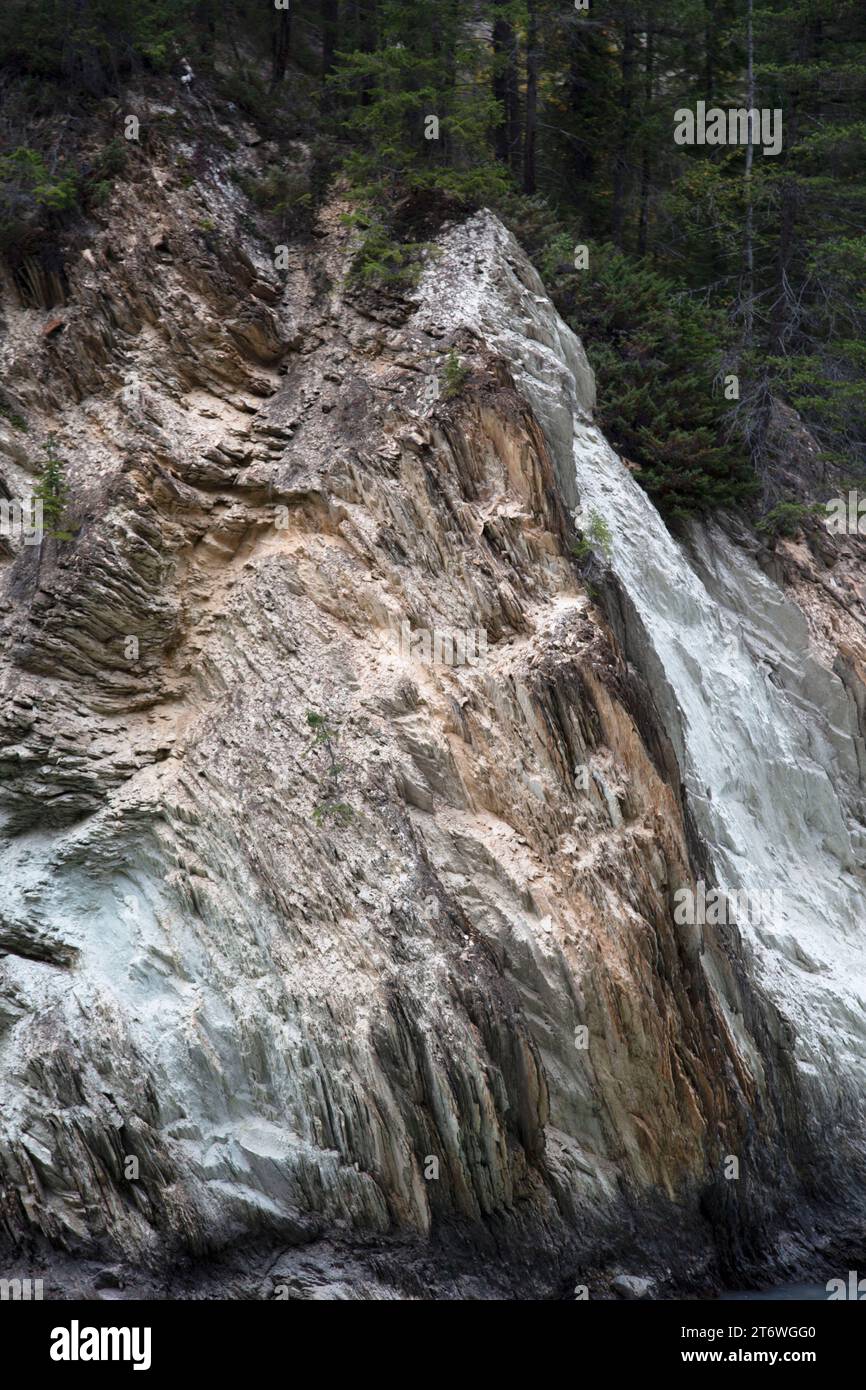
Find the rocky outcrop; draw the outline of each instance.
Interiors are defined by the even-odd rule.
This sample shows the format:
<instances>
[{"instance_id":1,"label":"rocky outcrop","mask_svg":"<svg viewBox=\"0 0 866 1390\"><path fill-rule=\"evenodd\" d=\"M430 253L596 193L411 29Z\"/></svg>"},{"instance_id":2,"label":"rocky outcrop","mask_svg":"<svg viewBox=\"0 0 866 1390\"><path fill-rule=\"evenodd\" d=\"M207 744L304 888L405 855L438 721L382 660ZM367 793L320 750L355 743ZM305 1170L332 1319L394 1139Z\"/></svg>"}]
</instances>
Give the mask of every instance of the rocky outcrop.
<instances>
[{"instance_id":1,"label":"rocky outcrop","mask_svg":"<svg viewBox=\"0 0 866 1390\"><path fill-rule=\"evenodd\" d=\"M62 1295L117 1260L129 1287L300 1297L565 1296L577 1281L609 1294L616 1270L669 1290L773 1265L784 1228L791 1266L816 1254L837 1216L822 1216L815 1174L829 1163L803 1072L817 1068L826 1028L798 1053L790 1026L808 1008L856 1009L842 978L858 952L847 920L833 929L851 953L833 965L748 941L736 925L677 926L673 895L700 877L725 882L724 836L702 802L691 712L650 621L665 569L669 603L686 603L698 574L593 428L593 374L516 243L489 213L446 231L399 323L344 289L351 242L335 207L279 273L264 243L236 228L243 201L218 150L194 194L172 179L169 152L118 192L105 226L68 275L64 332L43 338L38 310L7 303L6 378L37 440L53 429L70 470L72 542L12 543L5 558L0 773L6 901L0 935L0 1233ZM808 729L817 701L833 698L825 746L852 777L842 684L824 668L790 694ZM591 593L573 553L578 506L602 508L614 532L614 558ZM3 430L0 464L7 496L22 495L35 460L12 430ZM825 1098L859 1163L852 1066ZM794 1011L773 973L782 955L804 990ZM446 400L444 358L455 347L469 374ZM191 234L190 199L207 192L208 232ZM790 619L790 647L807 639Z\"/></svg>"}]
</instances>

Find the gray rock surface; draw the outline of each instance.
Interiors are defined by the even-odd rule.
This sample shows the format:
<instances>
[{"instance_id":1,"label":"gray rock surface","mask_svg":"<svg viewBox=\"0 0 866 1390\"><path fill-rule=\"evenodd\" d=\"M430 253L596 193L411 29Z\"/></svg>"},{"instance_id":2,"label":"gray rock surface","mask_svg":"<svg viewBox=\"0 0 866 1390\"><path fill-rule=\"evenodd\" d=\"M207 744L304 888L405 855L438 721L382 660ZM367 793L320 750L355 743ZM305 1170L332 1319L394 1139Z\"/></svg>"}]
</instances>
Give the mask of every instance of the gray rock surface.
<instances>
[{"instance_id":1,"label":"gray rock surface","mask_svg":"<svg viewBox=\"0 0 866 1390\"><path fill-rule=\"evenodd\" d=\"M331 208L316 247L297 246L282 280L260 247L233 232L241 195L215 164L209 204L217 232L202 242L168 159L149 185L123 185L89 258L73 269L65 333L46 342L35 335L36 311L10 305L2 363L36 438L55 430L72 482L75 541L11 546L2 563L1 857L6 896L0 923L0 1232L61 1294L94 1285L110 1260L114 1290L302 1298L564 1296L579 1273L604 1269L610 1232L629 1232L637 1269L664 1263L684 1285L738 1262L772 1262L783 1185L793 1194L819 1151L801 1133L800 1060L737 932L707 928L700 942L672 924L672 892L704 866L692 823L693 771L650 644L638 653L587 594L571 556L573 508L588 482L564 464L577 429L600 452L587 359L513 239L488 213L447 234L401 324L382 320L343 289L350 237ZM466 665L429 664L406 646L408 632L485 633L485 651ZM835 695L815 757L842 755L848 704L823 667L811 687ZM458 397L431 399L452 344L470 371ZM0 471L11 496L35 465L2 437ZM725 1183L724 1157L741 1156L745 1181ZM823 1238L803 1203L804 1245Z\"/></svg>"}]
</instances>

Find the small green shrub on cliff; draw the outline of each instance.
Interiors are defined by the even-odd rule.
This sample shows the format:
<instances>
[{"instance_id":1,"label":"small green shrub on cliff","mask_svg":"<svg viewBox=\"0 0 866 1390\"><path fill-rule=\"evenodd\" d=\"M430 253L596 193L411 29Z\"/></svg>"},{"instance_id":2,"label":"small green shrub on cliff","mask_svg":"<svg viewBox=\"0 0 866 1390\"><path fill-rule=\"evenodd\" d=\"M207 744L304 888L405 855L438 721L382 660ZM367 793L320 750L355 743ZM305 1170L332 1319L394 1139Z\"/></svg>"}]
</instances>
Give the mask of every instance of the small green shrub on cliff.
<instances>
[{"instance_id":1,"label":"small green shrub on cliff","mask_svg":"<svg viewBox=\"0 0 866 1390\"><path fill-rule=\"evenodd\" d=\"M313 206L313 196L308 172L302 168L294 169L273 165L258 177L238 171L234 177L239 186L256 206L266 213L277 217L282 230L300 231L309 228Z\"/></svg>"},{"instance_id":2,"label":"small green shrub on cliff","mask_svg":"<svg viewBox=\"0 0 866 1390\"><path fill-rule=\"evenodd\" d=\"M466 381L470 374L470 369L461 363L453 347L449 352L444 365L443 374L443 384L441 394L443 400L449 400L460 394Z\"/></svg>"},{"instance_id":3,"label":"small green shrub on cliff","mask_svg":"<svg viewBox=\"0 0 866 1390\"><path fill-rule=\"evenodd\" d=\"M572 554L581 561L587 560L591 556L600 551L606 561L609 561L612 553L612 534L604 518L596 511L592 509L583 536L571 546Z\"/></svg>"},{"instance_id":4,"label":"small green shrub on cliff","mask_svg":"<svg viewBox=\"0 0 866 1390\"><path fill-rule=\"evenodd\" d=\"M329 759L324 778L320 781L320 792L324 790L324 795L313 809L313 820L319 826L329 822L337 825L347 825L353 818L354 812L351 806L339 799L339 779L345 768L337 762L335 750L335 733L331 728L326 717L314 711L306 711L306 722L313 734L308 752L324 751Z\"/></svg>"},{"instance_id":5,"label":"small green shrub on cliff","mask_svg":"<svg viewBox=\"0 0 866 1390\"><path fill-rule=\"evenodd\" d=\"M75 538L71 531L65 530L64 524L70 490L67 485L64 467L57 455L57 443L53 435L49 435L45 446L47 455L39 475L39 480L33 490L33 498L42 503L42 521L44 534L49 535L58 541L71 541Z\"/></svg>"},{"instance_id":6,"label":"small green shrub on cliff","mask_svg":"<svg viewBox=\"0 0 866 1390\"><path fill-rule=\"evenodd\" d=\"M368 213L360 212L344 216L343 222L359 229L361 234L348 277L351 283L394 288L398 289L416 284L422 270L420 254L424 247L419 243L397 241L381 218Z\"/></svg>"},{"instance_id":7,"label":"small green shrub on cliff","mask_svg":"<svg viewBox=\"0 0 866 1390\"><path fill-rule=\"evenodd\" d=\"M28 426L23 417L10 406L6 402L0 401L0 416L8 422L11 427L17 431L24 433L28 433Z\"/></svg>"},{"instance_id":8,"label":"small green shrub on cliff","mask_svg":"<svg viewBox=\"0 0 866 1390\"><path fill-rule=\"evenodd\" d=\"M764 515L756 525L756 530L773 540L779 537L791 538L795 537L805 521L809 519L823 517L826 513L825 505L821 503L806 504L794 501L784 501L777 504Z\"/></svg>"},{"instance_id":9,"label":"small green shrub on cliff","mask_svg":"<svg viewBox=\"0 0 866 1390\"><path fill-rule=\"evenodd\" d=\"M115 136L108 142L97 160L95 172L97 179L112 180L118 177L126 171L129 161L129 156L126 144L123 140Z\"/></svg>"},{"instance_id":10,"label":"small green shrub on cliff","mask_svg":"<svg viewBox=\"0 0 866 1390\"><path fill-rule=\"evenodd\" d=\"M219 88L222 95L228 100L233 102L264 131L269 131L274 120L276 108L273 95L260 75L246 67L232 69L229 73L219 75Z\"/></svg>"},{"instance_id":11,"label":"small green shrub on cliff","mask_svg":"<svg viewBox=\"0 0 866 1390\"><path fill-rule=\"evenodd\" d=\"M77 201L77 182L74 174L64 170L50 170L40 152L23 146L0 158L0 250L7 251L20 244L47 216L63 214L73 209Z\"/></svg>"},{"instance_id":12,"label":"small green shrub on cliff","mask_svg":"<svg viewBox=\"0 0 866 1390\"><path fill-rule=\"evenodd\" d=\"M64 528L68 494L64 464L57 455L56 441L53 436L49 436L46 445L47 456L41 470L37 485L32 496L42 504L43 528L45 534L53 538L66 541L73 539L73 534Z\"/></svg>"}]
</instances>

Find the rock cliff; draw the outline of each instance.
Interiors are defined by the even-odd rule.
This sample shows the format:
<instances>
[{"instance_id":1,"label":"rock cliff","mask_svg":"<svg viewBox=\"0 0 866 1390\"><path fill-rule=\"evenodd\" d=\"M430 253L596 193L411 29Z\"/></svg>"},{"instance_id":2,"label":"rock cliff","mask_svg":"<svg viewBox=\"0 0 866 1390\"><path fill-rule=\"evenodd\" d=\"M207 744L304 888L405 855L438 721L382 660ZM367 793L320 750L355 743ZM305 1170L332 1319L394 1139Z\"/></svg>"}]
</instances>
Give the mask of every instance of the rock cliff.
<instances>
[{"instance_id":1,"label":"rock cliff","mask_svg":"<svg viewBox=\"0 0 866 1390\"><path fill-rule=\"evenodd\" d=\"M442 230L418 287L402 299L359 292L346 280L352 237L331 205L310 240L289 244L286 269L243 222L244 200L218 148L189 188L168 140L138 178L122 184L85 250L69 265L60 329L44 334L45 311L4 286L3 382L30 432L0 420L0 478L7 498L31 489L38 441L53 432L70 471L72 541L8 542L3 553L0 980L0 1233L20 1265L46 1278L51 1295L96 1288L110 1264L130 1291L305 1297L571 1297L577 1284L605 1297L618 1274L649 1276L660 1293L809 1267L860 1239L863 1205L863 602L854 575L858 543L785 544L771 557L750 536L714 526L675 540L592 423L594 384L581 344L560 320L518 244L488 212ZM676 893L698 883L777 889L784 906L773 922L676 923ZM590 516L603 517L612 538L587 569L584 536ZM467 373L452 392L441 387L452 350Z\"/></svg>"}]
</instances>

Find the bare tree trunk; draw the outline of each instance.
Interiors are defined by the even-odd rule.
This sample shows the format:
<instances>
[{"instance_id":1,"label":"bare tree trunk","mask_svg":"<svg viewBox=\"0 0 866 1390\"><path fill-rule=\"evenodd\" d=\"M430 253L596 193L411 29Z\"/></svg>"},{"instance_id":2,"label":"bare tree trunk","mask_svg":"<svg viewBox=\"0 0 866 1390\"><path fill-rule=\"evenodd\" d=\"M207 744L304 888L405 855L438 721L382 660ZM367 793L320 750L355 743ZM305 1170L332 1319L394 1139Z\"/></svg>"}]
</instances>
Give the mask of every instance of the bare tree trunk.
<instances>
[{"instance_id":1,"label":"bare tree trunk","mask_svg":"<svg viewBox=\"0 0 866 1390\"><path fill-rule=\"evenodd\" d=\"M231 12L231 7L228 0L222 0L222 11L225 31L228 36L236 63L238 72L243 72L244 66L237 44L235 36L235 20Z\"/></svg>"},{"instance_id":2,"label":"bare tree trunk","mask_svg":"<svg viewBox=\"0 0 866 1390\"><path fill-rule=\"evenodd\" d=\"M753 118L750 114L748 124L748 139L746 155L745 180L746 212L744 255L745 265L745 291L746 295L744 345L748 350L752 347L754 335L754 299L755 291L754 268L754 237L752 175L753 159ZM747 106L750 113L754 107L755 97L753 19L753 0L747 0Z\"/></svg>"},{"instance_id":3,"label":"bare tree trunk","mask_svg":"<svg viewBox=\"0 0 866 1390\"><path fill-rule=\"evenodd\" d=\"M576 27L570 31L568 39L568 73L566 91L569 104L579 108L584 102L587 83L586 74L596 57L591 38ZM570 141L569 176L584 184L593 182L597 176L598 151L592 141Z\"/></svg>"},{"instance_id":4,"label":"bare tree trunk","mask_svg":"<svg viewBox=\"0 0 866 1390\"><path fill-rule=\"evenodd\" d=\"M520 140L519 95L517 69L516 37L512 25L505 19L498 16L493 25L494 72L493 77L493 95L501 105L503 114L502 119L495 133L495 146L497 157L510 168L517 170L520 166ZM502 5L504 0L497 0L497 4Z\"/></svg>"},{"instance_id":5,"label":"bare tree trunk","mask_svg":"<svg viewBox=\"0 0 866 1390\"><path fill-rule=\"evenodd\" d=\"M275 89L284 80L291 43L291 8L273 11L272 61L271 90Z\"/></svg>"},{"instance_id":6,"label":"bare tree trunk","mask_svg":"<svg viewBox=\"0 0 866 1390\"><path fill-rule=\"evenodd\" d=\"M797 245L796 229L799 193L796 178L789 175L781 180L776 294L772 317L772 338L777 352L783 352L791 323L794 294L790 282L790 274ZM819 56L822 36L821 21L819 16L812 21L803 20L803 29L798 47L798 63L803 70L815 63ZM800 127L800 111L806 104L802 87L798 82L789 92L785 107L785 139L789 150L796 145ZM819 125L821 113L816 104L809 102L810 117ZM818 104L820 94L816 92L814 100Z\"/></svg>"},{"instance_id":7,"label":"bare tree trunk","mask_svg":"<svg viewBox=\"0 0 866 1390\"><path fill-rule=\"evenodd\" d=\"M537 188L536 167L537 112L538 94L539 52L538 18L536 0L529 0L528 12L526 70L526 105L523 162L523 192L530 195L535 193Z\"/></svg>"},{"instance_id":8,"label":"bare tree trunk","mask_svg":"<svg viewBox=\"0 0 866 1390\"><path fill-rule=\"evenodd\" d=\"M644 140L642 156L639 222L637 248L638 254L642 256L646 254L648 237L648 221L651 175L651 144L648 132L648 123L652 107L654 78L654 32L651 18L648 22L646 42L644 100Z\"/></svg>"},{"instance_id":9,"label":"bare tree trunk","mask_svg":"<svg viewBox=\"0 0 866 1390\"><path fill-rule=\"evenodd\" d=\"M623 245L626 206L626 197L629 175L629 154L631 139L634 71L636 48L636 34L631 11L627 9L625 13L621 61L620 112L619 134L615 157L612 198L611 233L613 241L619 246Z\"/></svg>"},{"instance_id":10,"label":"bare tree trunk","mask_svg":"<svg viewBox=\"0 0 866 1390\"><path fill-rule=\"evenodd\" d=\"M335 63L335 55L338 44L339 18L339 0L322 0L321 12L322 18L322 76L326 77L333 70Z\"/></svg>"},{"instance_id":11,"label":"bare tree trunk","mask_svg":"<svg viewBox=\"0 0 866 1390\"><path fill-rule=\"evenodd\" d=\"M704 0L705 23L704 30L704 75L705 99L708 105L712 104L715 91L717 47L716 0Z\"/></svg>"},{"instance_id":12,"label":"bare tree trunk","mask_svg":"<svg viewBox=\"0 0 866 1390\"><path fill-rule=\"evenodd\" d=\"M518 43L516 31L511 26L510 33L510 44L508 64L508 93L507 116L510 163L512 169L515 173L520 174L522 161L521 156L522 134L520 115L519 77L518 70Z\"/></svg>"},{"instance_id":13,"label":"bare tree trunk","mask_svg":"<svg viewBox=\"0 0 866 1390\"><path fill-rule=\"evenodd\" d=\"M359 10L360 14L360 25L359 48L366 53L374 52L376 47L378 14L377 13L377 0L360 0Z\"/></svg>"},{"instance_id":14,"label":"bare tree trunk","mask_svg":"<svg viewBox=\"0 0 866 1390\"><path fill-rule=\"evenodd\" d=\"M197 0L194 16L194 23L198 39L198 54L201 59L212 59L214 49L216 28L214 8L212 0Z\"/></svg>"}]
</instances>

